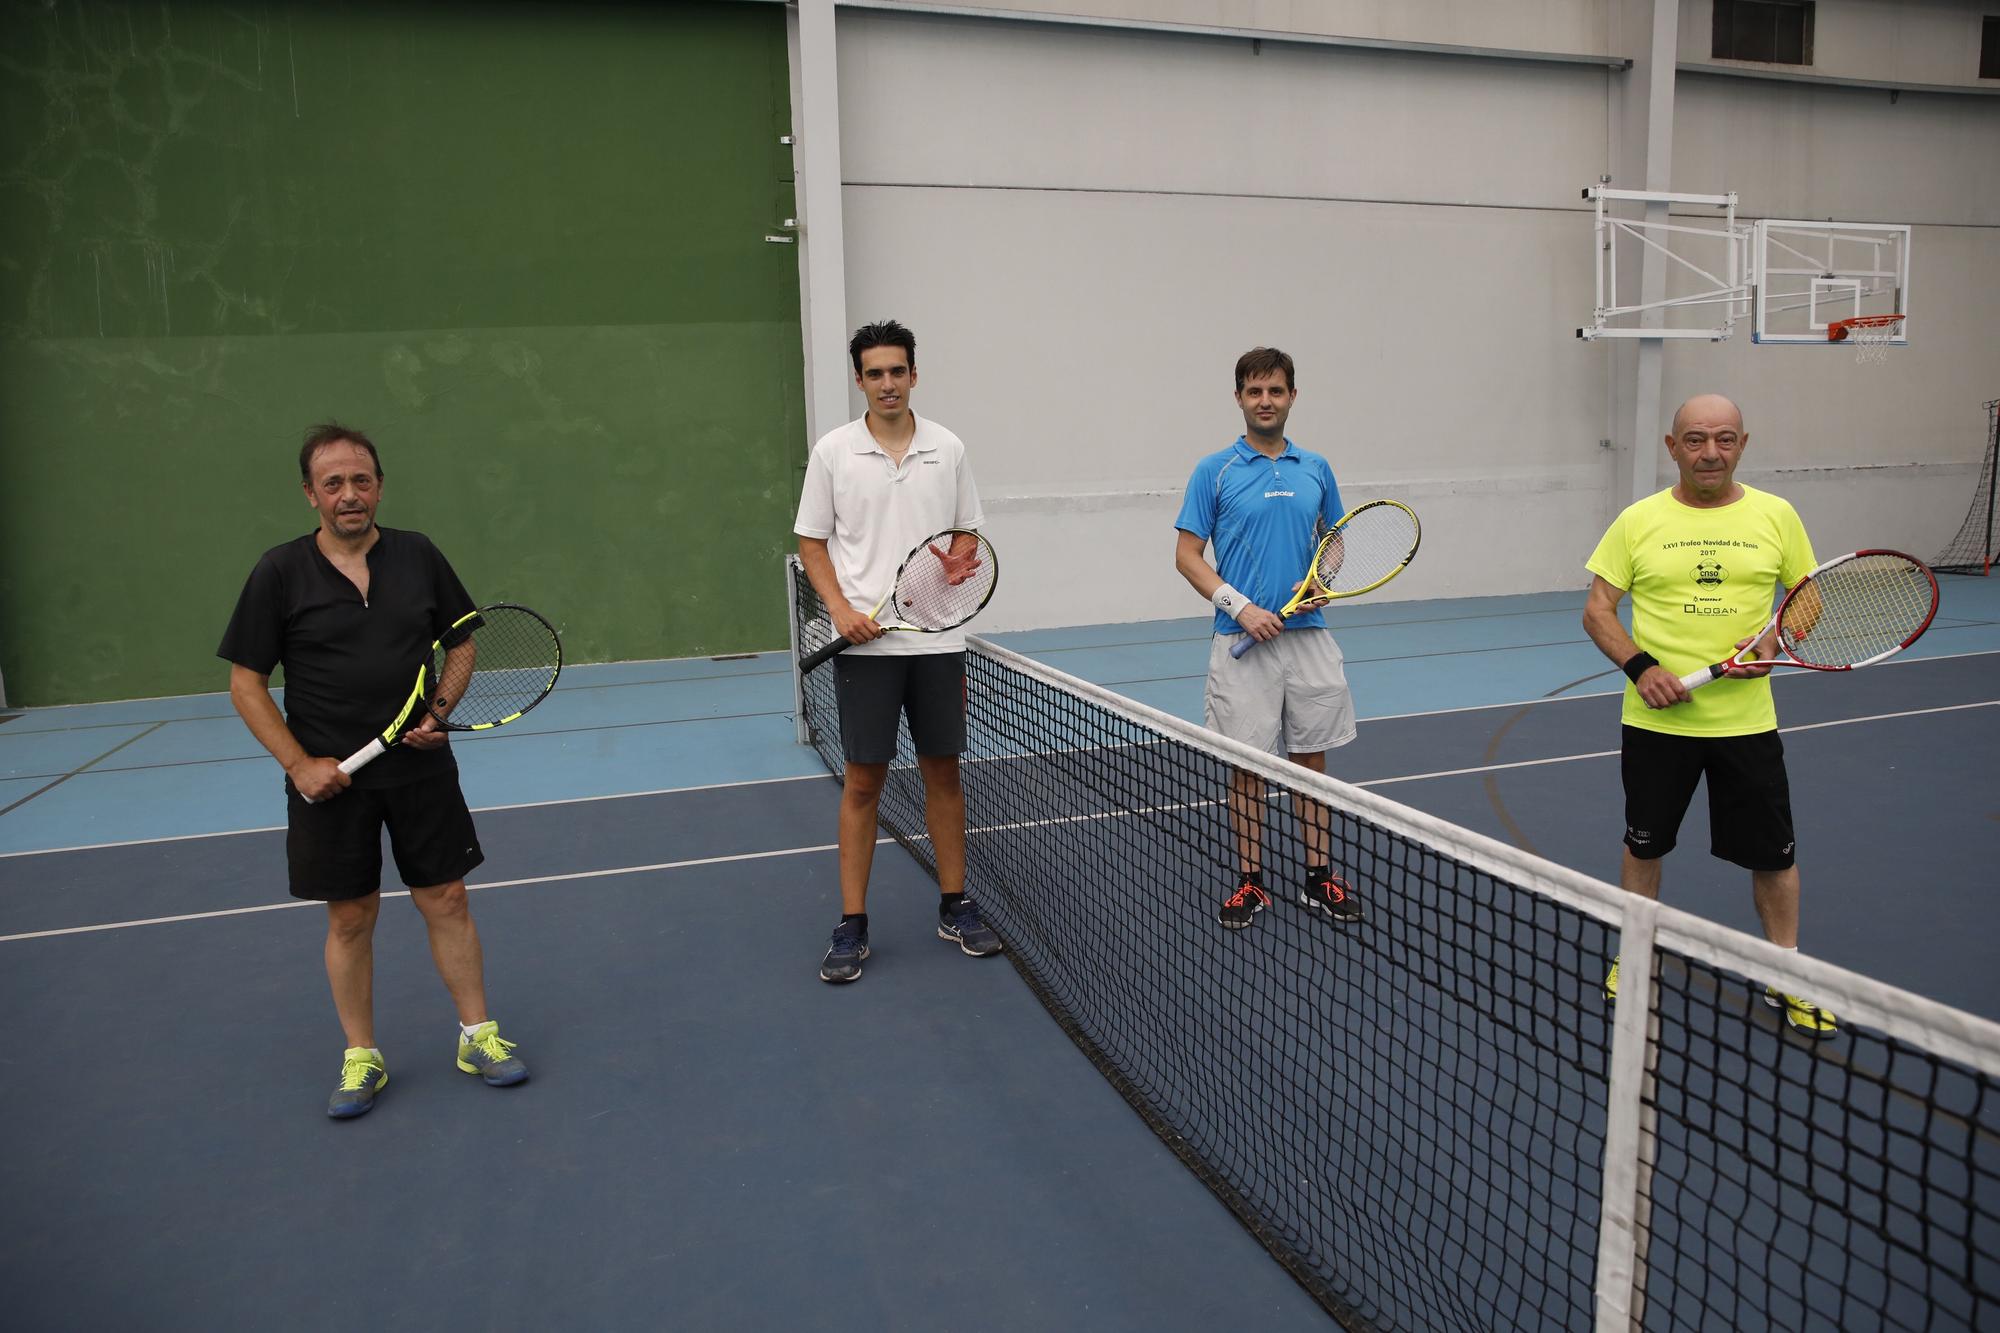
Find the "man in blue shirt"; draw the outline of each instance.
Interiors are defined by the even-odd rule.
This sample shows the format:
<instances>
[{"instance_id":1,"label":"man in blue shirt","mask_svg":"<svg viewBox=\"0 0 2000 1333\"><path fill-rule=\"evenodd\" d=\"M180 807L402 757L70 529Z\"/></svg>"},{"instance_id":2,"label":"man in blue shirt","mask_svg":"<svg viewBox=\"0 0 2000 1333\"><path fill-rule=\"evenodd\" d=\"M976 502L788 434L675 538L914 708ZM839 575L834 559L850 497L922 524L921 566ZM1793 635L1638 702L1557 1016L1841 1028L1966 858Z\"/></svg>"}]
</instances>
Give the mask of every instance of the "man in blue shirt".
<instances>
[{"instance_id":1,"label":"man in blue shirt","mask_svg":"<svg viewBox=\"0 0 2000 1333\"><path fill-rule=\"evenodd\" d=\"M1355 738L1355 718L1341 654L1316 607L1283 620L1275 611L1290 601L1321 537L1344 513L1334 475L1325 457L1298 449L1283 434L1296 394L1293 359L1278 349L1259 347L1240 357L1235 368L1236 399L1246 431L1233 444L1197 463L1178 518L1177 569L1216 609L1205 693L1205 724L1227 736L1324 773L1326 752ZM1256 775L1239 770L1232 777L1230 812L1241 867L1236 888L1217 912L1223 927L1245 928L1271 900L1261 871L1263 787ZM1300 797L1294 801L1306 846L1307 872L1298 901L1340 923L1361 920L1361 906L1331 865L1330 819L1325 807ZM1230 647L1245 633L1258 642L1238 660ZM1203 553L1212 543L1217 565L1210 566Z\"/></svg>"}]
</instances>

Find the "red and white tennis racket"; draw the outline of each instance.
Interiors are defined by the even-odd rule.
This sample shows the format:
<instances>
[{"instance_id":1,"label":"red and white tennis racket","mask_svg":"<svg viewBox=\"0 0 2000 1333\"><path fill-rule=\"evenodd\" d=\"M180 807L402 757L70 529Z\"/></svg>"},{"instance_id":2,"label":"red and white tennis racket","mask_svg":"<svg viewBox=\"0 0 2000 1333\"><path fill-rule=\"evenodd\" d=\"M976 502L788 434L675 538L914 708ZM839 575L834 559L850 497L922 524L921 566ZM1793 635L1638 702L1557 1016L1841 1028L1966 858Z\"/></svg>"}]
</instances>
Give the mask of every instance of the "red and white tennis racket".
<instances>
[{"instance_id":1,"label":"red and white tennis racket","mask_svg":"<svg viewBox=\"0 0 2000 1333\"><path fill-rule=\"evenodd\" d=\"M1752 665L1754 647L1776 628L1778 646L1790 664L1823 671L1847 670L1880 662L1914 643L1927 630L1939 606L1939 589L1934 575L1923 563L1903 553L1887 550L1864 550L1840 556L1815 568L1790 590L1771 622L1732 658L1681 677L1681 684L1690 691L1723 676L1731 666Z\"/></svg>"}]
</instances>

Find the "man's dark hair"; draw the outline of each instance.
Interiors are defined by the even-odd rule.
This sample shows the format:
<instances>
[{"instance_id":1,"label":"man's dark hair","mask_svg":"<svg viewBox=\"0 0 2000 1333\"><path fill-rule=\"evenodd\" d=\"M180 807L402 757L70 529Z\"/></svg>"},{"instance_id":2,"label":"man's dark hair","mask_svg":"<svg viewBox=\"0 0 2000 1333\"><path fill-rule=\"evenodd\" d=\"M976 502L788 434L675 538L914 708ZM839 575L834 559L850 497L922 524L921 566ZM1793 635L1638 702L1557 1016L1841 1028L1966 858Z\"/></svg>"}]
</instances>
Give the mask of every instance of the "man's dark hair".
<instances>
[{"instance_id":1,"label":"man's dark hair","mask_svg":"<svg viewBox=\"0 0 2000 1333\"><path fill-rule=\"evenodd\" d=\"M915 369L915 352L916 342L913 332L893 319L861 326L853 335L848 348L855 372L859 374L862 369L861 359L864 351L880 346L896 346L905 350L911 370Z\"/></svg>"},{"instance_id":2,"label":"man's dark hair","mask_svg":"<svg viewBox=\"0 0 2000 1333\"><path fill-rule=\"evenodd\" d=\"M330 421L308 428L299 456L299 462L302 480L309 487L312 483L311 467L314 456L323 447L344 441L365 449L373 461L378 482L384 475L375 445L360 431Z\"/></svg>"},{"instance_id":3,"label":"man's dark hair","mask_svg":"<svg viewBox=\"0 0 2000 1333\"><path fill-rule=\"evenodd\" d=\"M1296 392L1296 387L1293 358L1277 348L1255 347L1241 356L1235 365L1235 390L1240 393L1248 377L1264 377L1281 370L1284 374L1288 392Z\"/></svg>"}]
</instances>

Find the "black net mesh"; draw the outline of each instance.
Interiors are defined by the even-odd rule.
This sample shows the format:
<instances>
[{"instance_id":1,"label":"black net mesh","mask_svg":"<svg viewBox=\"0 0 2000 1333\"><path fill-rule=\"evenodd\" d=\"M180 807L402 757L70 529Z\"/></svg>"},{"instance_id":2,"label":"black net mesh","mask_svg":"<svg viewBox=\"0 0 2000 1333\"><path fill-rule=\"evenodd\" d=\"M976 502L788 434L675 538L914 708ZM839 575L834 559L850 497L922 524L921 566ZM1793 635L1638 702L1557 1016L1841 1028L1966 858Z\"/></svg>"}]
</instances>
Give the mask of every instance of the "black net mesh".
<instances>
[{"instance_id":1,"label":"black net mesh","mask_svg":"<svg viewBox=\"0 0 2000 1333\"><path fill-rule=\"evenodd\" d=\"M1262 782L1263 868L1275 902L1247 929L1221 929L1216 912L1236 882L1228 796L1235 764L1192 729L1151 724L1134 705L1065 685L974 638L967 660L968 885L1038 999L1154 1131L1346 1328L1407 1330L1584 1329L1594 1327L1613 1014L1603 988L1619 943L1617 929L1527 876L1506 877L1337 802L1329 814L1334 861L1365 908L1361 923L1340 926L1298 904L1303 842L1283 783ZM1621 1178L1638 1173L1642 1250L1634 1295L1645 1329L2000 1328L2000 1104L1989 1078L1843 1019L1836 1042L1797 1037L1749 982L1663 951L1641 1115L1646 1129ZM922 790L905 729L880 809L883 827L933 872L922 816ZM842 772L833 677L820 672L802 679L802 721L829 769ZM830 633L809 584L794 574L795 631L803 654Z\"/></svg>"},{"instance_id":2,"label":"black net mesh","mask_svg":"<svg viewBox=\"0 0 2000 1333\"><path fill-rule=\"evenodd\" d=\"M1932 568L1941 572L1986 574L2000 555L2000 514L1996 514L1996 495L2000 495L2000 399L1985 403L1987 418L1987 444L1967 515L1959 531L1948 545L1931 563Z\"/></svg>"}]
</instances>

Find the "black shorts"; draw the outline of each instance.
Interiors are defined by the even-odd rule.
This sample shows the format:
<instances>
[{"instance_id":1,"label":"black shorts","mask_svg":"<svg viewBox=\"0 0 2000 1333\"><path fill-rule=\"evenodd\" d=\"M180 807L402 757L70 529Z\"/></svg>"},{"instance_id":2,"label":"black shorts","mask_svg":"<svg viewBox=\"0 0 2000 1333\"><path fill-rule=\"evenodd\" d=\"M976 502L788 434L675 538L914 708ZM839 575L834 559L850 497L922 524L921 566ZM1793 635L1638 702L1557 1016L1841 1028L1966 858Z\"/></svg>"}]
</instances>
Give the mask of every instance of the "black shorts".
<instances>
[{"instance_id":1,"label":"black shorts","mask_svg":"<svg viewBox=\"0 0 2000 1333\"><path fill-rule=\"evenodd\" d=\"M1712 855L1754 871L1781 871L1794 865L1794 832L1781 736L1775 731L1728 737L1697 737L1657 732L1628 725L1623 727L1621 766L1626 802L1626 845L1639 860L1657 859L1671 851L1698 781L1707 775Z\"/></svg>"},{"instance_id":2,"label":"black shorts","mask_svg":"<svg viewBox=\"0 0 2000 1333\"><path fill-rule=\"evenodd\" d=\"M850 764L883 764L895 759L898 716L907 713L915 753L929 757L956 756L963 752L965 739L965 658L963 652L892 656L856 656L846 653L834 659L843 753Z\"/></svg>"},{"instance_id":3,"label":"black shorts","mask_svg":"<svg viewBox=\"0 0 2000 1333\"><path fill-rule=\"evenodd\" d=\"M316 902L363 898L381 888L381 832L386 824L397 869L405 887L424 888L459 880L484 860L455 766L447 772L388 788L351 787L336 797L316 805L305 801L287 779L285 785L288 807L287 851L291 896Z\"/></svg>"}]
</instances>

